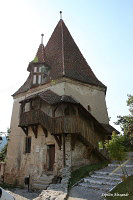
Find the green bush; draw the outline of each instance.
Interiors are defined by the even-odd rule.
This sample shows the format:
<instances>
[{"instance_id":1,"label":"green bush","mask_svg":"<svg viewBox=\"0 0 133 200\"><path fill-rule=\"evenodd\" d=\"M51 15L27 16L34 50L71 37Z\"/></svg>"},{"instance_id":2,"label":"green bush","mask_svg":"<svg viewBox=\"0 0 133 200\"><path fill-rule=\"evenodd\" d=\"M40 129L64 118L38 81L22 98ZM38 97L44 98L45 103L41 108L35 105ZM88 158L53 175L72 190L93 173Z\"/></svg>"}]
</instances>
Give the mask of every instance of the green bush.
<instances>
[{"instance_id":1,"label":"green bush","mask_svg":"<svg viewBox=\"0 0 133 200\"><path fill-rule=\"evenodd\" d=\"M110 156L112 160L123 161L125 159L126 159L127 154L126 153L125 140L125 136L123 135L118 135L114 132L112 135L112 139L108 142L105 145L109 153L109 157Z\"/></svg>"},{"instance_id":2,"label":"green bush","mask_svg":"<svg viewBox=\"0 0 133 200\"><path fill-rule=\"evenodd\" d=\"M5 161L6 156L7 152L7 143L1 151L0 154L0 161Z\"/></svg>"}]
</instances>

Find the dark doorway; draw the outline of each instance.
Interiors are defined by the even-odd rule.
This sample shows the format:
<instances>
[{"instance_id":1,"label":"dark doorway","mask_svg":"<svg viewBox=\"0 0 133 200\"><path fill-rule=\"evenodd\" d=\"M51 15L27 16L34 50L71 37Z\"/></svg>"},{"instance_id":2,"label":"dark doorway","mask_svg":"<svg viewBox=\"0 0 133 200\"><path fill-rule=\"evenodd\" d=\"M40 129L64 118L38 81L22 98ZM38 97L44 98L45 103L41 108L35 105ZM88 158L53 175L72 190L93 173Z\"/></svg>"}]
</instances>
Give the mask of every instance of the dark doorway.
<instances>
[{"instance_id":1,"label":"dark doorway","mask_svg":"<svg viewBox=\"0 0 133 200\"><path fill-rule=\"evenodd\" d=\"M55 145L48 145L48 171L53 171L54 167L55 157Z\"/></svg>"}]
</instances>

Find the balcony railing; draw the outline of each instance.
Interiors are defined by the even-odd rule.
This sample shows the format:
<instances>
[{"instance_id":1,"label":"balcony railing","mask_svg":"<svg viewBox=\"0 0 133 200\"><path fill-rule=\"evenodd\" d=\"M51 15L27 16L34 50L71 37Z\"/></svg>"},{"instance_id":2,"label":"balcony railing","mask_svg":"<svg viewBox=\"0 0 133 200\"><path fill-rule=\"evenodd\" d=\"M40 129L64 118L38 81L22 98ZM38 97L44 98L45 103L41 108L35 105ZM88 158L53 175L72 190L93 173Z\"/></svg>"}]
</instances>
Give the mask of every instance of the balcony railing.
<instances>
[{"instance_id":1,"label":"balcony railing","mask_svg":"<svg viewBox=\"0 0 133 200\"><path fill-rule=\"evenodd\" d=\"M79 125L78 120L79 120L77 116L65 116L57 117L53 118L47 115L47 114L40 110L32 110L27 112L21 113L20 118L19 125L20 127L24 126L37 125L42 125L53 134L70 133L74 133L79 132Z\"/></svg>"},{"instance_id":2,"label":"balcony railing","mask_svg":"<svg viewBox=\"0 0 133 200\"><path fill-rule=\"evenodd\" d=\"M78 124L79 118L76 116L62 116L60 117L56 117L53 122L54 124L54 132L55 134L60 133L75 133L79 132L79 122Z\"/></svg>"},{"instance_id":3,"label":"balcony railing","mask_svg":"<svg viewBox=\"0 0 133 200\"><path fill-rule=\"evenodd\" d=\"M52 123L53 125L52 120L52 118L43 112L44 111L38 110L32 110L30 111L21 113L20 118L19 125L20 127L25 126L35 125L39 125L39 124L44 126L47 129L51 131L53 130Z\"/></svg>"}]
</instances>

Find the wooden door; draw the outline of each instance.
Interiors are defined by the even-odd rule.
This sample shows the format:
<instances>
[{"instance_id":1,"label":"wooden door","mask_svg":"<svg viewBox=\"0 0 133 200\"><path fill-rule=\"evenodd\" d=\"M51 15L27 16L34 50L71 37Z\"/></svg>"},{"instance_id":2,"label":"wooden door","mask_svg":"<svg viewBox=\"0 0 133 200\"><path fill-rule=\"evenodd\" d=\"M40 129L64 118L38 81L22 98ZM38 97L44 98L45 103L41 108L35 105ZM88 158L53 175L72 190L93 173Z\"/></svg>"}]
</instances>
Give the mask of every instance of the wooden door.
<instances>
[{"instance_id":1,"label":"wooden door","mask_svg":"<svg viewBox=\"0 0 133 200\"><path fill-rule=\"evenodd\" d=\"M54 167L55 157L55 145L48 145L48 162L49 160L48 165L48 171L53 171Z\"/></svg>"}]
</instances>

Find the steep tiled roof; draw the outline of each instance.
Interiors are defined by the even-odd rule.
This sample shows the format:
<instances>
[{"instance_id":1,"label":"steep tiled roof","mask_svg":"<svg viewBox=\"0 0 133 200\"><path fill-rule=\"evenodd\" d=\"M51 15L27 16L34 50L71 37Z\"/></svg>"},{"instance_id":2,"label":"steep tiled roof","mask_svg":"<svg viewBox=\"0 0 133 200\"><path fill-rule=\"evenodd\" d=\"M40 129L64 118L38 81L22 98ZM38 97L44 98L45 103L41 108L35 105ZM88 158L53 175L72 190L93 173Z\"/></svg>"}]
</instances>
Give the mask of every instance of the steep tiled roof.
<instances>
[{"instance_id":1,"label":"steep tiled roof","mask_svg":"<svg viewBox=\"0 0 133 200\"><path fill-rule=\"evenodd\" d=\"M60 96L50 90L46 90L48 91L43 92L39 95L41 99L45 100L47 103L51 104L55 104L63 102L66 103L74 103L75 104L76 103L77 105L78 102L74 100L71 96L65 95Z\"/></svg>"},{"instance_id":2,"label":"steep tiled roof","mask_svg":"<svg viewBox=\"0 0 133 200\"><path fill-rule=\"evenodd\" d=\"M66 95L64 95L60 96L54 92L50 90L45 90L47 91L36 93L38 94L30 95L30 96L26 98L22 101L20 103L24 101L28 101L35 98L39 97L43 100L49 104L55 104L63 102L64 103L70 103L77 104L79 103L70 96Z\"/></svg>"},{"instance_id":3,"label":"steep tiled roof","mask_svg":"<svg viewBox=\"0 0 133 200\"><path fill-rule=\"evenodd\" d=\"M31 71L31 69L33 65L33 64L37 64L38 62L38 64L42 63L46 63L47 57L46 56L45 49L43 44L40 44L35 57L34 60L30 62L28 67L27 70L30 71Z\"/></svg>"},{"instance_id":4,"label":"steep tiled roof","mask_svg":"<svg viewBox=\"0 0 133 200\"><path fill-rule=\"evenodd\" d=\"M37 52L35 59L37 59L38 62L41 63L45 62L46 56L45 49L43 44L40 44L40 45Z\"/></svg>"},{"instance_id":5,"label":"steep tiled roof","mask_svg":"<svg viewBox=\"0 0 133 200\"><path fill-rule=\"evenodd\" d=\"M46 90L46 91L39 94L39 97L45 101L49 104L53 104L59 102L60 100L60 96L52 91L50 90Z\"/></svg>"},{"instance_id":6,"label":"steep tiled roof","mask_svg":"<svg viewBox=\"0 0 133 200\"><path fill-rule=\"evenodd\" d=\"M53 79L55 79L59 77L64 75L64 76L77 80L94 85L98 86L105 87L96 77L87 63L85 59L81 53L78 47L74 41L69 31L63 21L64 20L60 20L47 44L45 49L48 60L49 63L52 67L50 75ZM63 75L63 70L64 70L64 74Z\"/></svg>"},{"instance_id":7,"label":"steep tiled roof","mask_svg":"<svg viewBox=\"0 0 133 200\"><path fill-rule=\"evenodd\" d=\"M43 63L48 64L51 68L49 76L48 75L47 80L45 83L49 82L50 80L54 80L58 78L65 77L66 77L86 83L96 86L98 86L102 87L106 89L106 86L100 82L94 74L90 67L81 53L78 47L74 41L70 33L62 19L58 22L58 23L47 44L45 48L43 44L40 44L40 45L35 58L29 65L28 69L30 72L33 65L33 64L38 63ZM32 85L32 81L27 80L25 84L13 95L15 95L28 90ZM29 78L32 79L32 77Z\"/></svg>"}]
</instances>

